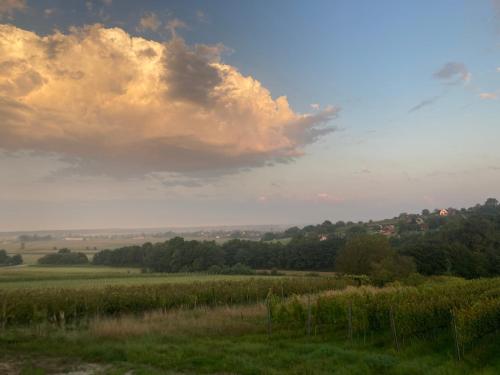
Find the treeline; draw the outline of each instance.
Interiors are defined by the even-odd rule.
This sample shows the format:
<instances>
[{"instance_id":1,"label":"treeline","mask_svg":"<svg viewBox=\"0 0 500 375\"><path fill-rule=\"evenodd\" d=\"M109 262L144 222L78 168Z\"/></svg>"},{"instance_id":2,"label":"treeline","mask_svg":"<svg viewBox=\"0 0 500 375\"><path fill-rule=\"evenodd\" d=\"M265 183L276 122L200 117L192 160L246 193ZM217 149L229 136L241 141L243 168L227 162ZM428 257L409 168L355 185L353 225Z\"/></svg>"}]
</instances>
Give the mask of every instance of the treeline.
<instances>
[{"instance_id":1,"label":"treeline","mask_svg":"<svg viewBox=\"0 0 500 375\"><path fill-rule=\"evenodd\" d=\"M7 266L18 265L23 263L23 259L21 255L20 254L16 254L12 256L9 256L6 251L7 250L0 249L0 266Z\"/></svg>"},{"instance_id":2,"label":"treeline","mask_svg":"<svg viewBox=\"0 0 500 375\"><path fill-rule=\"evenodd\" d=\"M344 246L344 240L339 238L332 238L322 241L318 239L310 239L303 237L294 238L287 244L234 239L220 245L213 241L187 241L179 237L167 241L153 244L148 242L141 246L130 246L112 250L104 250L94 254L93 263L98 265L121 266L138 266L156 272L195 272L206 271L213 266L224 268L241 264L254 269L269 269L273 268L303 270L331 270L334 266L335 257L338 250Z\"/></svg>"},{"instance_id":3,"label":"treeline","mask_svg":"<svg viewBox=\"0 0 500 375\"><path fill-rule=\"evenodd\" d=\"M368 230L371 223L360 224L326 223L301 229L292 228L284 233L288 236L294 233L290 242L268 241L253 241L234 239L220 245L212 241L187 241L179 237L160 243L125 247L114 250L105 250L96 254L93 259L94 264L114 266L135 266L157 272L195 272L206 271L215 266L224 268L240 264L256 269L331 270L354 274L367 274L383 281L400 278L415 271L427 275L453 275L471 278L500 275L500 206L495 199L488 199L486 203L468 209L457 210L449 217L436 217L435 213L425 212L424 216L432 225L432 230L406 230L394 236L386 237Z\"/></svg>"},{"instance_id":4,"label":"treeline","mask_svg":"<svg viewBox=\"0 0 500 375\"><path fill-rule=\"evenodd\" d=\"M78 252L71 252L71 250L65 248L60 250L56 253L48 254L38 259L38 263L44 265L80 265L89 263L88 257L84 253Z\"/></svg>"}]
</instances>

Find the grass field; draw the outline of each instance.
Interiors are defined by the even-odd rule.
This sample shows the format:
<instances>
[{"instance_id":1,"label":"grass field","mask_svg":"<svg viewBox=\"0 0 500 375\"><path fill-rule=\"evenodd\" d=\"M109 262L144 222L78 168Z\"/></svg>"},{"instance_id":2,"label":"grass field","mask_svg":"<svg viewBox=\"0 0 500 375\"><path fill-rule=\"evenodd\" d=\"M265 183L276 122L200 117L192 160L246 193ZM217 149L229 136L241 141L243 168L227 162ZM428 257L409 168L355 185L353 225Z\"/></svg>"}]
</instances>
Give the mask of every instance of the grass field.
<instances>
[{"instance_id":1,"label":"grass field","mask_svg":"<svg viewBox=\"0 0 500 375\"><path fill-rule=\"evenodd\" d=\"M430 340L418 339L406 343L399 352L383 336L371 336L366 339L356 338L351 342L347 340L345 332L338 332L333 335L316 332L307 337L304 330L276 330L268 334L266 307L263 303L244 306L222 306L214 308L181 309L167 312L156 311L140 316L126 316L119 318L105 318L94 320L86 327L61 329L51 325L7 330L0 335L0 374L3 366L5 373L38 374L70 373L77 370L79 375L96 374L301 374L468 374L488 375L498 374L500 369L500 342L498 334L486 336L466 353L460 362L455 359L452 336L446 330Z\"/></svg>"}]
</instances>

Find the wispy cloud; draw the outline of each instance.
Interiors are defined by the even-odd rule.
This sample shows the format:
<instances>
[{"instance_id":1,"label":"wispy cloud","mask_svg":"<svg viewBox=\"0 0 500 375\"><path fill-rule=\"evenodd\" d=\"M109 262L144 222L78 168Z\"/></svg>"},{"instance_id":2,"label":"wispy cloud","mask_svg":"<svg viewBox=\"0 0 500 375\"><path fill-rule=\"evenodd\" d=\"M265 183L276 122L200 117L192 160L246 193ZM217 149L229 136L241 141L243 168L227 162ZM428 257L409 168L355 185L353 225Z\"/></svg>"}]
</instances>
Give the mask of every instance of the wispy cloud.
<instances>
[{"instance_id":1,"label":"wispy cloud","mask_svg":"<svg viewBox=\"0 0 500 375\"><path fill-rule=\"evenodd\" d=\"M425 107L433 105L440 97L441 96L434 96L434 97L427 99L423 100L419 103L413 107L409 109L408 113L411 113L419 110Z\"/></svg>"},{"instance_id":2,"label":"wispy cloud","mask_svg":"<svg viewBox=\"0 0 500 375\"><path fill-rule=\"evenodd\" d=\"M462 82L469 82L472 76L468 70L465 64L460 62L449 62L445 64L439 69L435 72L433 76L437 79L442 81L448 84L456 84Z\"/></svg>"},{"instance_id":3,"label":"wispy cloud","mask_svg":"<svg viewBox=\"0 0 500 375\"><path fill-rule=\"evenodd\" d=\"M3 17L12 18L14 14L14 13L19 11L23 11L28 8L27 7L26 2L25 0L0 0L0 21Z\"/></svg>"},{"instance_id":4,"label":"wispy cloud","mask_svg":"<svg viewBox=\"0 0 500 375\"><path fill-rule=\"evenodd\" d=\"M187 26L182 20L175 18L170 20L166 23L166 28L170 33L173 39L177 37L177 30L179 29L183 29L187 28Z\"/></svg>"},{"instance_id":5,"label":"wispy cloud","mask_svg":"<svg viewBox=\"0 0 500 375\"><path fill-rule=\"evenodd\" d=\"M207 14L201 10L197 10L196 13L196 17L199 22L205 23L209 23L209 19Z\"/></svg>"},{"instance_id":6,"label":"wispy cloud","mask_svg":"<svg viewBox=\"0 0 500 375\"><path fill-rule=\"evenodd\" d=\"M311 199L314 201L320 203L318 202L325 203L332 203L330 204L340 203L344 201L345 199L338 196L333 195L329 193L321 192L322 193L318 193Z\"/></svg>"},{"instance_id":7,"label":"wispy cloud","mask_svg":"<svg viewBox=\"0 0 500 375\"><path fill-rule=\"evenodd\" d=\"M151 31L155 32L156 31L160 28L161 24L161 22L158 17L154 12L150 12L141 17L139 21L139 25L137 26L137 30L142 32L147 31Z\"/></svg>"},{"instance_id":8,"label":"wispy cloud","mask_svg":"<svg viewBox=\"0 0 500 375\"><path fill-rule=\"evenodd\" d=\"M479 93L479 97L484 100L496 100L498 98L498 94L489 92Z\"/></svg>"},{"instance_id":9,"label":"wispy cloud","mask_svg":"<svg viewBox=\"0 0 500 375\"><path fill-rule=\"evenodd\" d=\"M44 9L44 15L45 17L49 17L55 14L57 10L55 9L57 8L46 8L48 9Z\"/></svg>"}]
</instances>

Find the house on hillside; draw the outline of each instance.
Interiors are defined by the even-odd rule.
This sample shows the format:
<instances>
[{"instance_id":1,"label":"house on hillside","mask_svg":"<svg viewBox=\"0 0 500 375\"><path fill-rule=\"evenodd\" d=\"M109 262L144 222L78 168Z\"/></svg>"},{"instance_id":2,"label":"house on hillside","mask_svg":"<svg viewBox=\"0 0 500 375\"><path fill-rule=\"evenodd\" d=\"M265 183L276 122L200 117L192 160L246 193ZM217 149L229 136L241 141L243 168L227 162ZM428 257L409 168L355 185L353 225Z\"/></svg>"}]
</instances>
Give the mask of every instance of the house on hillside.
<instances>
[{"instance_id":1,"label":"house on hillside","mask_svg":"<svg viewBox=\"0 0 500 375\"><path fill-rule=\"evenodd\" d=\"M439 214L441 217L445 217L449 215L449 213L447 209L441 209L439 213Z\"/></svg>"},{"instance_id":2,"label":"house on hillside","mask_svg":"<svg viewBox=\"0 0 500 375\"><path fill-rule=\"evenodd\" d=\"M396 234L396 229L394 225L390 224L382 227L383 228L379 230L379 233L386 236L392 236Z\"/></svg>"}]
</instances>

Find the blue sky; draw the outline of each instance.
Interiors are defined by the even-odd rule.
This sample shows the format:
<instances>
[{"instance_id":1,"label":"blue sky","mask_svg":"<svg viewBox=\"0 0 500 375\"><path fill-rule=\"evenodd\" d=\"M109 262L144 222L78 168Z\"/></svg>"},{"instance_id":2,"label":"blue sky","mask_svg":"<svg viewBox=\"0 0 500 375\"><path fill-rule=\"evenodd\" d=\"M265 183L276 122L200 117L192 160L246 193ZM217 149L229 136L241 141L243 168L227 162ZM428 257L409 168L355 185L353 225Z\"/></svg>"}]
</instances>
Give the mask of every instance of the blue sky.
<instances>
[{"instance_id":1,"label":"blue sky","mask_svg":"<svg viewBox=\"0 0 500 375\"><path fill-rule=\"evenodd\" d=\"M167 144L186 151L186 161L224 157L227 162L210 162L189 170L174 163L180 151L166 151L156 159L144 152L144 162L127 175L116 176L115 171L83 172L80 167L91 162L108 163L126 171L130 160L117 164L109 149L76 153L71 150L83 147L87 135L70 147L53 138L41 143L22 134L19 127L5 130L18 137L0 144L0 172L9 177L9 183L0 190L0 230L23 229L137 226L285 223L310 223L325 220L354 220L396 216L399 212L451 206L468 206L500 193L500 149L497 144L500 134L500 3L496 0L472 1L176 1L7 1L5 6L0 23L34 32L39 40L54 34L54 29L67 36L88 25L101 24L103 29L120 28L129 36L165 45L165 51L174 51L173 39L182 40L179 56L195 51L193 45L224 45L207 64L224 63L243 77L252 77L271 93L272 103L262 93L247 99L257 106L264 98L271 107L284 95L292 111L278 139L262 130L272 128L277 120L257 117L253 121L245 111L224 118L223 125L235 130L244 122L249 129L230 137L221 130L220 139L193 126L183 137L196 133L196 147ZM8 99L39 109L45 98L33 91L23 97L1 92ZM313 131L290 136L291 127L306 114L317 115L311 122ZM253 146L245 143L243 134L259 134ZM82 70L88 78L96 68L82 62ZM188 104L170 96L165 106ZM229 114L207 104L218 119ZM198 92L198 83L187 78L190 92ZM78 173L62 173L76 161ZM46 82L54 82L42 68L38 71ZM167 122L159 125L164 133L174 125ZM13 82L13 73L5 73L5 82ZM278 146L273 144L293 144L292 150ZM141 18L155 21L141 27ZM140 115L120 112L125 119ZM223 154L221 143L233 151ZM252 121L261 124L259 130L252 128ZM163 173L161 179L150 177L157 172ZM210 150L209 154L199 154L199 149ZM98 126L108 126L103 117ZM184 121L177 112L173 118Z\"/></svg>"}]
</instances>

